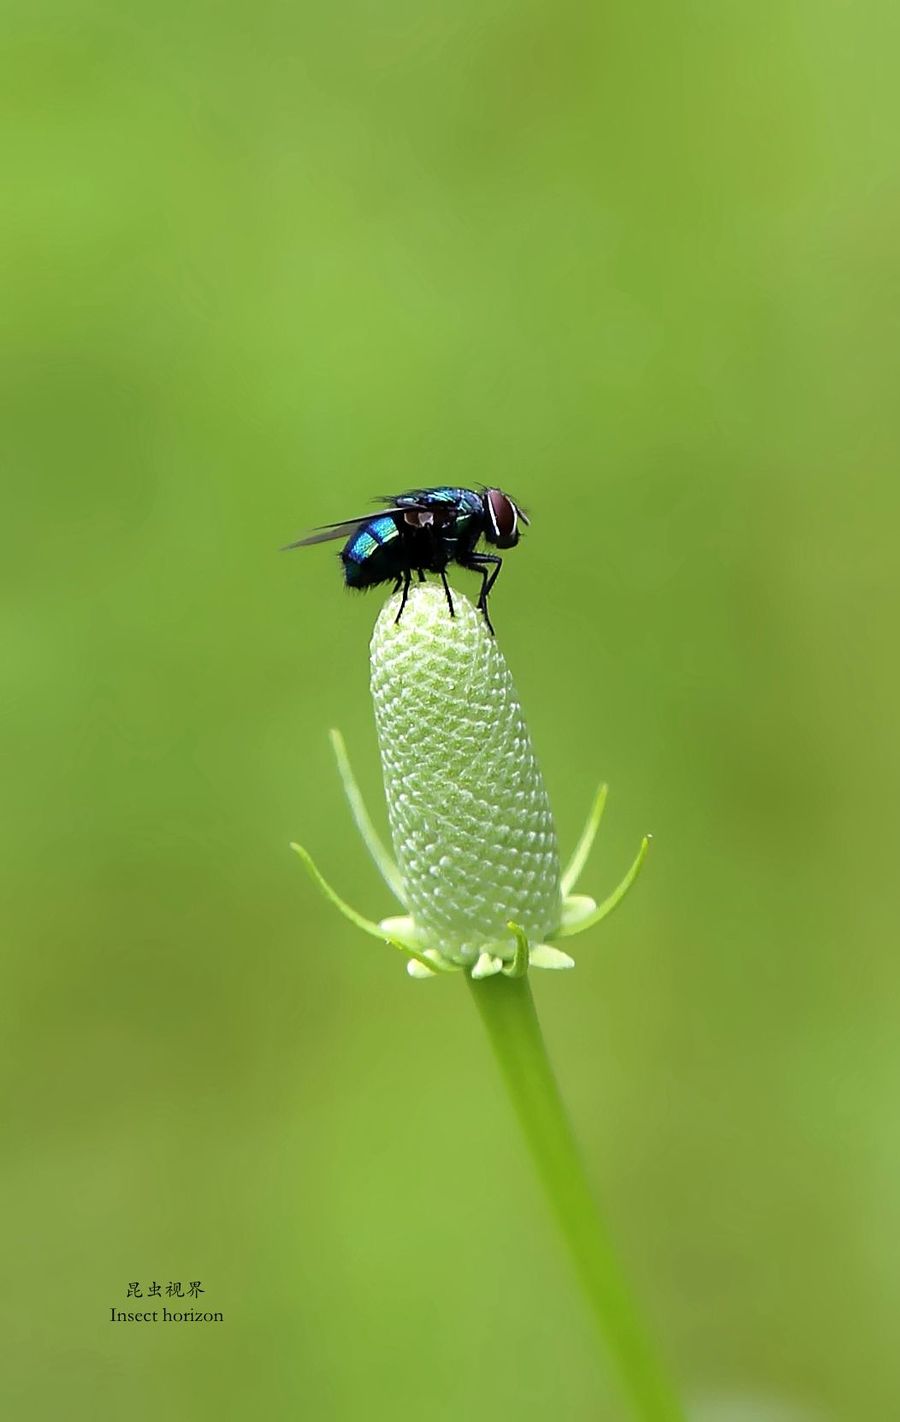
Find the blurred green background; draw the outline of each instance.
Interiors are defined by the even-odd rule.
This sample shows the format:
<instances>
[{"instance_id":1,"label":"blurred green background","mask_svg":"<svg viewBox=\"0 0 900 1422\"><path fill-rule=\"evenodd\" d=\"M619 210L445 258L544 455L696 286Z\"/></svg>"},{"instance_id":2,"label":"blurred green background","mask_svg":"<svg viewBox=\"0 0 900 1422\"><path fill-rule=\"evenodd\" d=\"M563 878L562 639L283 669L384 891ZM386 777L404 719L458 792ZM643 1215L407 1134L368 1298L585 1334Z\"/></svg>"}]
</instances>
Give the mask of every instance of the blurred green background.
<instances>
[{"instance_id":1,"label":"blurred green background","mask_svg":"<svg viewBox=\"0 0 900 1422\"><path fill-rule=\"evenodd\" d=\"M600 777L613 789L585 892L614 885L646 828L657 836L648 872L622 912L577 947L577 972L540 977L534 989L558 1073L641 1303L699 1422L881 1422L899 1416L900 1206L897 845L898 29L895 5L535 3L244 3L3 3L3 390L4 1044L2 1410L10 1419L546 1419L626 1418L525 1156L462 982L410 983L392 952L356 935L318 899L286 844L300 837L346 896L374 917L392 908L350 827L326 744L327 727L342 727L369 800L381 811L365 647L379 600L344 594L332 549L277 553L308 526L364 511L374 495L419 483L498 482L529 508L533 525L494 593L494 619L524 701L567 849ZM130 1280L201 1280L218 1328L111 1326Z\"/></svg>"}]
</instances>

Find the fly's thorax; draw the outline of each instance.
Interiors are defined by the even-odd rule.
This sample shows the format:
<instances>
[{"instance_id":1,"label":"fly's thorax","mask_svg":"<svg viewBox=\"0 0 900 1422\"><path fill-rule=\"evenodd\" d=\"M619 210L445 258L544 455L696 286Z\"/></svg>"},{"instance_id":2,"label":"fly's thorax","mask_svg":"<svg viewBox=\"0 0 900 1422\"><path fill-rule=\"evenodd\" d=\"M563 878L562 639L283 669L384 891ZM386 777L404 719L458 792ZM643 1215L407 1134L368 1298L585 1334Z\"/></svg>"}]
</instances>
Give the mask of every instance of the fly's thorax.
<instances>
[{"instance_id":1,"label":"fly's thorax","mask_svg":"<svg viewBox=\"0 0 900 1422\"><path fill-rule=\"evenodd\" d=\"M451 618L442 588L426 584L412 587L401 622L395 623L400 598L391 598L378 618L372 641L372 687L392 838L409 908L422 941L457 960L470 962L489 944L510 943L508 920L521 924L531 942L540 942L558 926L560 911L560 876L556 834L549 802L507 664L479 612L460 593L454 593L455 617Z\"/></svg>"},{"instance_id":2,"label":"fly's thorax","mask_svg":"<svg viewBox=\"0 0 900 1422\"><path fill-rule=\"evenodd\" d=\"M410 548L410 566L420 566L437 572L461 556L465 557L473 551L484 529L484 510L482 497L472 490L454 486L444 486L419 492L414 509L408 516L411 527L404 529ZM417 559L413 551L417 542L421 556ZM422 532L415 532L416 524Z\"/></svg>"}]
</instances>

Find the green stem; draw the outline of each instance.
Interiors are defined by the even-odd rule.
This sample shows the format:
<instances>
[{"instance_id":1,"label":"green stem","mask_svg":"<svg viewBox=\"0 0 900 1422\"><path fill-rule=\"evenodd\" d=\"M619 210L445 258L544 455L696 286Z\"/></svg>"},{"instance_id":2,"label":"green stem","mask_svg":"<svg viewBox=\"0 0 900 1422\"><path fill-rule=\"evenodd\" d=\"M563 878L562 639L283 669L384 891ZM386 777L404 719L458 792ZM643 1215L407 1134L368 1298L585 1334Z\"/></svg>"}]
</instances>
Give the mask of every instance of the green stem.
<instances>
[{"instance_id":1,"label":"green stem","mask_svg":"<svg viewBox=\"0 0 900 1422\"><path fill-rule=\"evenodd\" d=\"M527 976L518 978L497 976L475 982L466 974L535 1164L572 1255L578 1273L635 1414L643 1422L685 1422L685 1415L640 1323L592 1193L584 1167L546 1051Z\"/></svg>"}]
</instances>

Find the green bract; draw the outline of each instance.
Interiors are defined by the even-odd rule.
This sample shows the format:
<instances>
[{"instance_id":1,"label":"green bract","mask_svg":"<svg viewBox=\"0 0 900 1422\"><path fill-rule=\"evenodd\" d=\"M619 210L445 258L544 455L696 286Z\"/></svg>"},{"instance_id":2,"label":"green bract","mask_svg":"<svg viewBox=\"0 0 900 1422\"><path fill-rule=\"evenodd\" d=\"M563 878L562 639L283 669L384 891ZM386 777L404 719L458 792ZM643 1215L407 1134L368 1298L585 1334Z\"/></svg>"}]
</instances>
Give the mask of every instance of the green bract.
<instances>
[{"instance_id":1,"label":"green bract","mask_svg":"<svg viewBox=\"0 0 900 1422\"><path fill-rule=\"evenodd\" d=\"M626 878L604 903L570 893L586 860L602 814L607 789L602 786L567 871L561 874L555 828L549 801L508 667L481 614L459 592L454 593L455 616L451 618L442 587L423 583L413 587L398 623L399 593L390 598L378 617L371 643L371 682L394 856L387 854L368 817L338 732L331 732L340 772L359 831L384 879L407 912L376 924L351 910L324 881L304 849L293 845L324 892L353 923L405 952L413 977L466 968L476 978L500 972L518 976L533 967L562 968L575 965L553 942L597 923L618 904L638 873L649 843L646 837Z\"/></svg>"}]
</instances>

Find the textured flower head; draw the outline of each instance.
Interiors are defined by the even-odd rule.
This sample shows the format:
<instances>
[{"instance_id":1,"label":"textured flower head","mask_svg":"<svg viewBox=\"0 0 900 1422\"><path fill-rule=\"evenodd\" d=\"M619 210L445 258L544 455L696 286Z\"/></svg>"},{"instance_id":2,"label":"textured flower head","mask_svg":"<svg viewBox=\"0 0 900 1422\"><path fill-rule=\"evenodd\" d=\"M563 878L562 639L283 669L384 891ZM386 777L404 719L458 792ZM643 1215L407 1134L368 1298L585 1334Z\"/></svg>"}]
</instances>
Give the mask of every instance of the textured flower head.
<instances>
[{"instance_id":1,"label":"textured flower head","mask_svg":"<svg viewBox=\"0 0 900 1422\"><path fill-rule=\"evenodd\" d=\"M388 855L370 822L337 732L332 734L342 778L358 827L382 874L407 913L375 924L352 911L326 884L303 849L294 846L328 896L354 923L406 952L414 977L463 968L480 978L499 971L520 976L528 967L571 968L574 960L551 943L597 922L615 907L637 874L649 841L645 840L623 884L598 908L593 899L571 894L600 822L606 791L602 787L567 872L561 874L556 833L549 801L507 663L482 614L456 592L452 618L442 587L422 582L411 588L400 620L400 594L391 597L378 616L371 643L371 683L394 857Z\"/></svg>"},{"instance_id":2,"label":"textured flower head","mask_svg":"<svg viewBox=\"0 0 900 1422\"><path fill-rule=\"evenodd\" d=\"M511 919L521 926L531 943L540 942L558 928L562 909L558 845L550 804L507 664L481 613L458 594L454 599L455 617L451 619L441 586L422 584L412 589L401 621L392 599L378 617L371 643L371 684L393 848L417 938L456 964L473 964L483 951L506 941L511 959L516 943L507 926Z\"/></svg>"}]
</instances>

